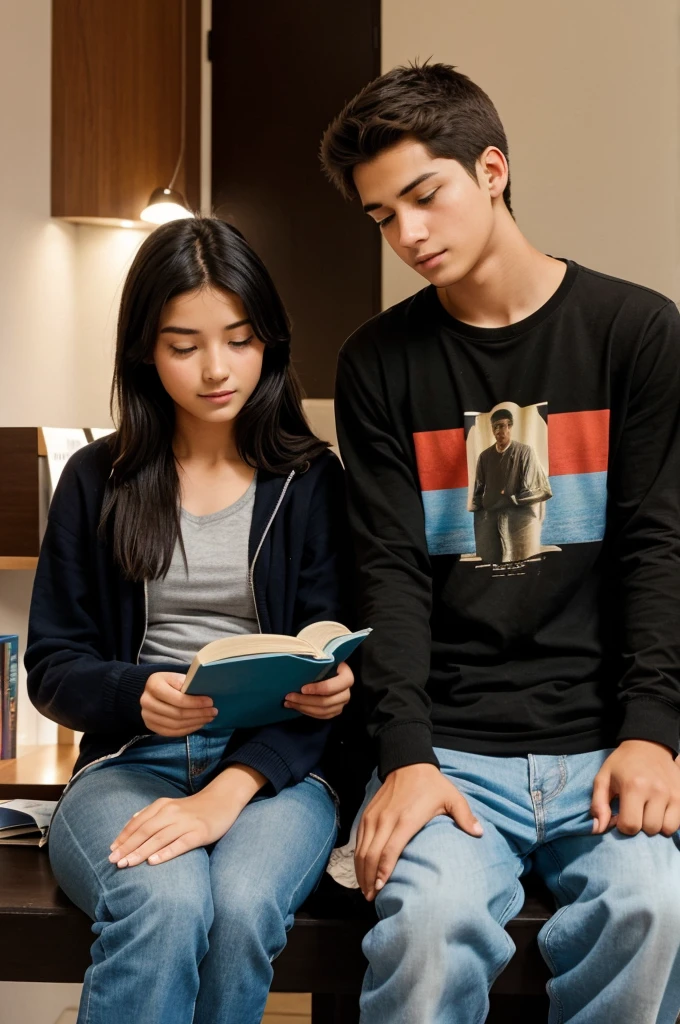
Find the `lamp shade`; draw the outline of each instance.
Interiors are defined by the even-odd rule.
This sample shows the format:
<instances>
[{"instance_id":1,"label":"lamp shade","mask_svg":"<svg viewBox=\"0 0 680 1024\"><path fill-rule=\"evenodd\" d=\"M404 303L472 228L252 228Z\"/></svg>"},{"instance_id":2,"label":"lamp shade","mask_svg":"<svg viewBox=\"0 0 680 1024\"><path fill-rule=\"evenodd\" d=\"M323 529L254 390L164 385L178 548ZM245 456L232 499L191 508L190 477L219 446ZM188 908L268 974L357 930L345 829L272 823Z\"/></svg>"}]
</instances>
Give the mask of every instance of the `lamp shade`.
<instances>
[{"instance_id":1,"label":"lamp shade","mask_svg":"<svg viewBox=\"0 0 680 1024\"><path fill-rule=\"evenodd\" d=\"M156 224L162 224L177 219L194 217L192 213L187 207L186 202L181 193L173 189L160 187L153 191L147 205L140 215L142 220Z\"/></svg>"}]
</instances>

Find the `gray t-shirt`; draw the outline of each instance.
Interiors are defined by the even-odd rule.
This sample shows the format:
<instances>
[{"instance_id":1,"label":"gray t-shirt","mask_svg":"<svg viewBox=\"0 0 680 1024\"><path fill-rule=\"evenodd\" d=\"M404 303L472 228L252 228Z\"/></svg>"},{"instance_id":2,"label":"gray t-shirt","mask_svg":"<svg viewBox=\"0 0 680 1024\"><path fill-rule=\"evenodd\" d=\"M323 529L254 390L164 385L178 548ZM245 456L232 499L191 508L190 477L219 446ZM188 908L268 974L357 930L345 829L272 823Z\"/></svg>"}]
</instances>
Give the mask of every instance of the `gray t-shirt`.
<instances>
[{"instance_id":1,"label":"gray t-shirt","mask_svg":"<svg viewBox=\"0 0 680 1024\"><path fill-rule=\"evenodd\" d=\"M196 516L181 509L181 530L187 558L188 574L178 541L166 579L150 581L147 586L148 613L146 634L140 655L140 661L190 663L198 650L211 641L232 635L258 632L255 604L248 578L248 547L257 481L255 477L245 494L229 507L208 515Z\"/></svg>"}]
</instances>

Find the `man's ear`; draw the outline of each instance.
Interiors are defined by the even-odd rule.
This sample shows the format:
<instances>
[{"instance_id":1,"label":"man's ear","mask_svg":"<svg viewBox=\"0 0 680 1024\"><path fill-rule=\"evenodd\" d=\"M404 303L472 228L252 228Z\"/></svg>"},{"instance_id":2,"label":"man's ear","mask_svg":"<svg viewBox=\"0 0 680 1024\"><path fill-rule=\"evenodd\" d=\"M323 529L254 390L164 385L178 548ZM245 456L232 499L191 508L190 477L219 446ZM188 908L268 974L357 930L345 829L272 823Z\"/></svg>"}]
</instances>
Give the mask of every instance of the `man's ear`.
<instances>
[{"instance_id":1,"label":"man's ear","mask_svg":"<svg viewBox=\"0 0 680 1024\"><path fill-rule=\"evenodd\" d=\"M497 147L487 147L478 159L477 169L481 187L486 187L492 199L502 197L508 181L509 172L507 160L502 152Z\"/></svg>"}]
</instances>

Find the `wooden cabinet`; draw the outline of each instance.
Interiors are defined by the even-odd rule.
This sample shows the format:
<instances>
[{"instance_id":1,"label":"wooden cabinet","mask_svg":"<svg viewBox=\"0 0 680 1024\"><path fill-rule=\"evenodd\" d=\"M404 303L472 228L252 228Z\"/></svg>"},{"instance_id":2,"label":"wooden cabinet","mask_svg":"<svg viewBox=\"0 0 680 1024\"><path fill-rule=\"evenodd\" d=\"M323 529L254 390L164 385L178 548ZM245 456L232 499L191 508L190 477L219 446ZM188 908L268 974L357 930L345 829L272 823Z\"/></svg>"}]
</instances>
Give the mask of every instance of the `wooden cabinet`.
<instances>
[{"instance_id":1,"label":"wooden cabinet","mask_svg":"<svg viewBox=\"0 0 680 1024\"><path fill-rule=\"evenodd\" d=\"M30 569L36 565L49 495L47 460L40 429L35 427L2 427L0 431L0 569Z\"/></svg>"},{"instance_id":2,"label":"wooden cabinet","mask_svg":"<svg viewBox=\"0 0 680 1024\"><path fill-rule=\"evenodd\" d=\"M186 152L175 186L183 194L192 210L200 207L200 89L202 36L200 0L89 0L85 4L67 0L53 0L52 53L52 215L75 221L120 223L122 219L136 223L154 188L169 184L178 158L181 132L182 3L186 3L186 81L185 100Z\"/></svg>"}]
</instances>

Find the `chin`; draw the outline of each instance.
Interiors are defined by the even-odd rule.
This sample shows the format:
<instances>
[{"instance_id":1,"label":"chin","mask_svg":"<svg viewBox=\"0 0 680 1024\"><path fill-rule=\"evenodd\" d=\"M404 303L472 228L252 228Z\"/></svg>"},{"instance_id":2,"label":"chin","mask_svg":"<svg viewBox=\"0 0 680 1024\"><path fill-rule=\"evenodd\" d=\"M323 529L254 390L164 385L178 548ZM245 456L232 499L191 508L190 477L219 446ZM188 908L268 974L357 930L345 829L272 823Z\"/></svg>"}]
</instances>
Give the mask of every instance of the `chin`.
<instances>
[{"instance_id":1,"label":"chin","mask_svg":"<svg viewBox=\"0 0 680 1024\"><path fill-rule=\"evenodd\" d=\"M228 407L212 409L201 407L197 410L193 411L195 418L206 423L225 423L235 419L240 411L240 407L236 408Z\"/></svg>"}]
</instances>

